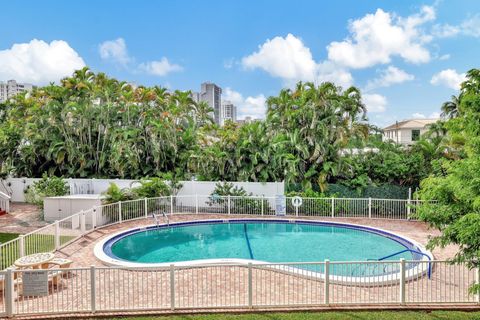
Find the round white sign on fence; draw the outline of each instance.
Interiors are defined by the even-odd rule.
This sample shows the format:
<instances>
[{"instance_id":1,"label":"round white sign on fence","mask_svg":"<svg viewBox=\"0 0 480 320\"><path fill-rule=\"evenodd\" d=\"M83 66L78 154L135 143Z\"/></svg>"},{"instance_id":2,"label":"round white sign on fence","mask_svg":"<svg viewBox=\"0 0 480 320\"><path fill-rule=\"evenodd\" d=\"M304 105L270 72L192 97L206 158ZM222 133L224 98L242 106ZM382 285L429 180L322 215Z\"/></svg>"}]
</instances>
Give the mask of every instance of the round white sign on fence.
<instances>
[{"instance_id":1,"label":"round white sign on fence","mask_svg":"<svg viewBox=\"0 0 480 320\"><path fill-rule=\"evenodd\" d=\"M299 207L302 205L303 201L301 197L297 196L293 197L291 201L293 206L298 208Z\"/></svg>"}]
</instances>

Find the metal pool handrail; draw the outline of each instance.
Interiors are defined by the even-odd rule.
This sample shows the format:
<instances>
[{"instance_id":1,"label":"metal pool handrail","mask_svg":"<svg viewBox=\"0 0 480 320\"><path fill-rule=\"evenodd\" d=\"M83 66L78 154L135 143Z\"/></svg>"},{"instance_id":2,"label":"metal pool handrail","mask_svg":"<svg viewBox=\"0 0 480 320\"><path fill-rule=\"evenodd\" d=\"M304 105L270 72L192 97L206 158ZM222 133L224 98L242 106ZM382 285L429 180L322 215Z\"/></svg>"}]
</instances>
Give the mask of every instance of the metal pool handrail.
<instances>
[{"instance_id":1,"label":"metal pool handrail","mask_svg":"<svg viewBox=\"0 0 480 320\"><path fill-rule=\"evenodd\" d=\"M400 251L383 257L378 259L369 259L367 260L374 261L381 261L392 257L403 253L408 252L414 253L427 257L428 261L429 259L428 268L428 277L430 280L431 276L431 258L429 255L417 250L409 249L405 249Z\"/></svg>"}]
</instances>

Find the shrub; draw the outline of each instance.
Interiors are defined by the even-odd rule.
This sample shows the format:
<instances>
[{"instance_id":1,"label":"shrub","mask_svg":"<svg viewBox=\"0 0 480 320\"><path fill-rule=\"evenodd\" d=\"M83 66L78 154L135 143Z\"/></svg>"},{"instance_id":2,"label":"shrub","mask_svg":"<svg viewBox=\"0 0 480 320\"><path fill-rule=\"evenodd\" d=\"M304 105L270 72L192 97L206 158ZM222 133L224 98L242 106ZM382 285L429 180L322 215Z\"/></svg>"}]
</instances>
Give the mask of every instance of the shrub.
<instances>
[{"instance_id":1,"label":"shrub","mask_svg":"<svg viewBox=\"0 0 480 320\"><path fill-rule=\"evenodd\" d=\"M43 208L43 200L45 197L60 196L69 194L69 187L67 183L63 178L53 176L49 177L45 173L40 180L32 184L28 189L25 196L27 202L31 203Z\"/></svg>"},{"instance_id":2,"label":"shrub","mask_svg":"<svg viewBox=\"0 0 480 320\"><path fill-rule=\"evenodd\" d=\"M164 196L168 196L172 194L179 188L179 184L175 183L174 189L161 178L156 177L154 178L148 178L140 180L140 186L132 188L128 188L120 189L115 183L111 183L109 187L103 194L105 196L104 203L107 204L123 201L133 200L145 198L151 198Z\"/></svg>"},{"instance_id":3,"label":"shrub","mask_svg":"<svg viewBox=\"0 0 480 320\"><path fill-rule=\"evenodd\" d=\"M259 213L262 209L266 212L270 211L269 203L267 199L252 199L253 195L252 193L248 193L243 187L234 186L233 183L225 182L221 182L216 184L215 188L210 197L207 203L211 206L218 205L222 207L225 213L228 209L228 201L226 197L229 196L234 197L231 201L230 205L232 210L236 213L242 213L246 214L251 213Z\"/></svg>"},{"instance_id":4,"label":"shrub","mask_svg":"<svg viewBox=\"0 0 480 320\"><path fill-rule=\"evenodd\" d=\"M159 178L152 178L150 179L145 179L140 181L140 186L132 189L132 191L135 195L135 198L150 198L163 196L167 196L172 194L172 189L163 179Z\"/></svg>"}]
</instances>

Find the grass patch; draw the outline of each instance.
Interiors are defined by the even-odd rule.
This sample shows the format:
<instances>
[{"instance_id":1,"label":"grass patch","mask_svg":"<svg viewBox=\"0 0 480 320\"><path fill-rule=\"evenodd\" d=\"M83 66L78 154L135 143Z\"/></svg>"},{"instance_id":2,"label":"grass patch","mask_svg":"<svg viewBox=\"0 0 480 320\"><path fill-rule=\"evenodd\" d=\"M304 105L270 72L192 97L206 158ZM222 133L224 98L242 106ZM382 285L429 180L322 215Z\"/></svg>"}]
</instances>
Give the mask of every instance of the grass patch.
<instances>
[{"instance_id":1,"label":"grass patch","mask_svg":"<svg viewBox=\"0 0 480 320\"><path fill-rule=\"evenodd\" d=\"M0 243L5 243L18 237L19 234L13 233L0 233Z\"/></svg>"},{"instance_id":2,"label":"grass patch","mask_svg":"<svg viewBox=\"0 0 480 320\"><path fill-rule=\"evenodd\" d=\"M143 320L215 320L219 319L226 320L328 320L382 320L386 319L391 320L438 320L447 319L470 320L480 320L480 312L443 311L367 311L345 312L328 312L302 312L280 313L262 313L240 314L220 314L198 315L186 315L147 317L126 317L120 319ZM109 319L119 319L119 317Z\"/></svg>"}]
</instances>

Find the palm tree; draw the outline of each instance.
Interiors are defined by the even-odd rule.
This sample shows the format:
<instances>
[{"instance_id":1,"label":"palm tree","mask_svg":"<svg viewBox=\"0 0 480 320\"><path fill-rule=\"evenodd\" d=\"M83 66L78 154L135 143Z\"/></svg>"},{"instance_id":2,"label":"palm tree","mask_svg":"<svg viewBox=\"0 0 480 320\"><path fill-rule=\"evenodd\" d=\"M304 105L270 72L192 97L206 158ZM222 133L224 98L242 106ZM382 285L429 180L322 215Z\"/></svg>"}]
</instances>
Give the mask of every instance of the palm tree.
<instances>
[{"instance_id":1,"label":"palm tree","mask_svg":"<svg viewBox=\"0 0 480 320\"><path fill-rule=\"evenodd\" d=\"M443 103L441 107L441 117L446 119L450 119L458 117L459 113L459 104L460 96L451 95L451 100Z\"/></svg>"}]
</instances>

